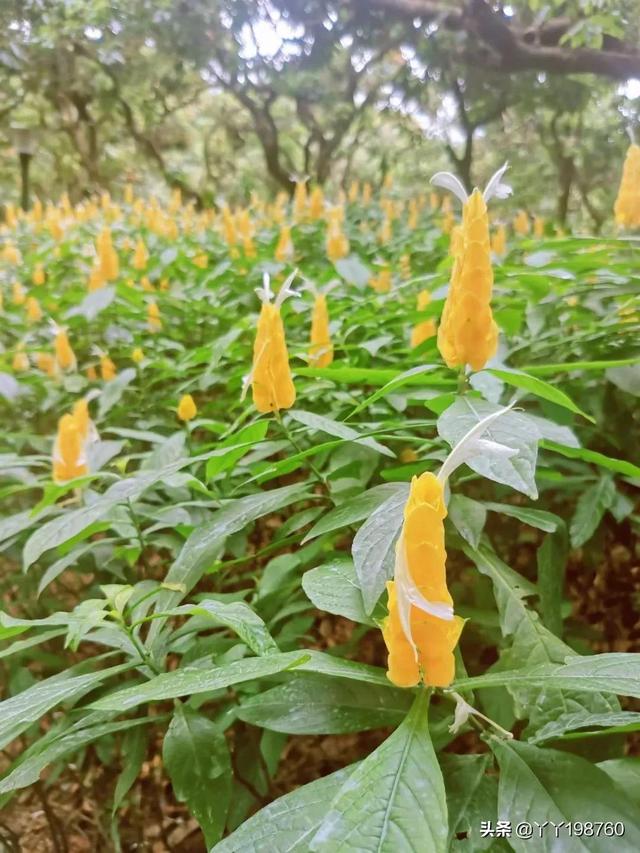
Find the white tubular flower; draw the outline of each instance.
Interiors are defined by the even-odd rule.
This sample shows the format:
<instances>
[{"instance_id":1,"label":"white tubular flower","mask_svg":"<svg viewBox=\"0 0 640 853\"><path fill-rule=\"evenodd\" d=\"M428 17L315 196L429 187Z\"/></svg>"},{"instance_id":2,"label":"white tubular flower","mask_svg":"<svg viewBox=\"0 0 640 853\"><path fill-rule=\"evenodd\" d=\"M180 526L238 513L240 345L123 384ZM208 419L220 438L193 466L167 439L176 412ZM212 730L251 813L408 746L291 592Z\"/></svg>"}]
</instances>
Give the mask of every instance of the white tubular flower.
<instances>
[{"instance_id":1,"label":"white tubular flower","mask_svg":"<svg viewBox=\"0 0 640 853\"><path fill-rule=\"evenodd\" d=\"M437 475L438 479L444 484L454 471L472 457L488 452L500 455L506 459L516 455L519 451L506 445L485 439L480 438L493 422L514 407L514 402L496 412L489 414L470 429L454 447L441 467Z\"/></svg>"},{"instance_id":2,"label":"white tubular flower","mask_svg":"<svg viewBox=\"0 0 640 853\"><path fill-rule=\"evenodd\" d=\"M461 182L456 176L449 172L442 171L437 173L431 178L430 182L436 186L449 190L460 200L463 205L468 201L469 197L465 188ZM488 202L494 196L501 199L509 196L512 192L512 188L508 185L502 182L502 178L508 167L508 163L506 161L503 166L495 172L488 182L483 192L484 201Z\"/></svg>"}]
</instances>

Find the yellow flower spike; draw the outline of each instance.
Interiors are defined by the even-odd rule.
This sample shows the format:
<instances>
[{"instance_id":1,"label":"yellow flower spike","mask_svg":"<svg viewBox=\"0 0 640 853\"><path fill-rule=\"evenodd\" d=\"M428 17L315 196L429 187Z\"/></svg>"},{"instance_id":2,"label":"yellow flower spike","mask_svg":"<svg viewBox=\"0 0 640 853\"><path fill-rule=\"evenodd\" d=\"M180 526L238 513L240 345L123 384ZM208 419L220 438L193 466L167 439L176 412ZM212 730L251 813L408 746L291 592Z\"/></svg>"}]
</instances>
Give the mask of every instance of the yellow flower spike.
<instances>
[{"instance_id":1,"label":"yellow flower spike","mask_svg":"<svg viewBox=\"0 0 640 853\"><path fill-rule=\"evenodd\" d=\"M499 224L496 229L491 239L491 248L494 254L499 257L503 257L506 253L506 228L504 224Z\"/></svg>"},{"instance_id":2,"label":"yellow flower spike","mask_svg":"<svg viewBox=\"0 0 640 853\"><path fill-rule=\"evenodd\" d=\"M36 355L36 366L41 371L52 377L57 374L57 364L53 355L45 352L38 352Z\"/></svg>"},{"instance_id":3,"label":"yellow flower spike","mask_svg":"<svg viewBox=\"0 0 640 853\"><path fill-rule=\"evenodd\" d=\"M400 258L400 274L403 280L410 280L412 273L410 256L407 254L403 254Z\"/></svg>"},{"instance_id":4,"label":"yellow flower spike","mask_svg":"<svg viewBox=\"0 0 640 853\"><path fill-rule=\"evenodd\" d=\"M89 381L97 381L98 375L95 366L91 365L86 368L86 376Z\"/></svg>"},{"instance_id":5,"label":"yellow flower spike","mask_svg":"<svg viewBox=\"0 0 640 853\"><path fill-rule=\"evenodd\" d=\"M7 242L4 247L2 255L3 259L8 263L15 265L19 265L22 261L22 258L20 252L12 242Z\"/></svg>"},{"instance_id":6,"label":"yellow flower spike","mask_svg":"<svg viewBox=\"0 0 640 853\"><path fill-rule=\"evenodd\" d=\"M255 245L251 237L244 237L243 240L243 251L246 258L255 258L257 254L256 250Z\"/></svg>"},{"instance_id":7,"label":"yellow flower spike","mask_svg":"<svg viewBox=\"0 0 640 853\"><path fill-rule=\"evenodd\" d=\"M430 208L433 212L438 209L440 205L440 198L436 192L430 192L429 199Z\"/></svg>"},{"instance_id":8,"label":"yellow flower spike","mask_svg":"<svg viewBox=\"0 0 640 853\"><path fill-rule=\"evenodd\" d=\"M112 381L117 376L117 370L115 364L109 356L103 355L100 359L100 368L101 378L106 382Z\"/></svg>"},{"instance_id":9,"label":"yellow flower spike","mask_svg":"<svg viewBox=\"0 0 640 853\"><path fill-rule=\"evenodd\" d=\"M144 351L139 347L135 347L131 354L131 357L135 364L140 364L144 359Z\"/></svg>"},{"instance_id":10,"label":"yellow flower spike","mask_svg":"<svg viewBox=\"0 0 640 853\"><path fill-rule=\"evenodd\" d=\"M90 417L89 408L89 402L86 398L82 398L75 403L72 410L72 415L76 422L83 442L92 442L98 439L98 434L94 424Z\"/></svg>"},{"instance_id":11,"label":"yellow flower spike","mask_svg":"<svg viewBox=\"0 0 640 853\"><path fill-rule=\"evenodd\" d=\"M104 287L106 283L99 262L92 267L89 275L88 284L88 290L91 292Z\"/></svg>"},{"instance_id":12,"label":"yellow flower spike","mask_svg":"<svg viewBox=\"0 0 640 853\"><path fill-rule=\"evenodd\" d=\"M369 281L369 285L378 293L388 293L391 289L392 282L391 277L391 271L389 267L385 265L379 272L377 276L372 277Z\"/></svg>"},{"instance_id":13,"label":"yellow flower spike","mask_svg":"<svg viewBox=\"0 0 640 853\"><path fill-rule=\"evenodd\" d=\"M418 204L416 199L411 199L409 203L408 213L407 226L410 230L414 230L418 226L419 209Z\"/></svg>"},{"instance_id":14,"label":"yellow flower spike","mask_svg":"<svg viewBox=\"0 0 640 853\"><path fill-rule=\"evenodd\" d=\"M137 270L145 270L148 262L148 253L144 242L141 237L139 237L136 244L133 260L133 267Z\"/></svg>"},{"instance_id":15,"label":"yellow flower spike","mask_svg":"<svg viewBox=\"0 0 640 853\"><path fill-rule=\"evenodd\" d=\"M628 149L625 159L618 193L614 207L614 211L616 222L619 226L629 228L640 228L640 145L632 144Z\"/></svg>"},{"instance_id":16,"label":"yellow flower spike","mask_svg":"<svg viewBox=\"0 0 640 853\"><path fill-rule=\"evenodd\" d=\"M56 360L58 367L64 371L72 371L76 369L77 362L75 354L71 346L65 329L58 328L55 333L54 348Z\"/></svg>"},{"instance_id":17,"label":"yellow flower spike","mask_svg":"<svg viewBox=\"0 0 640 853\"><path fill-rule=\"evenodd\" d=\"M327 231L326 244L326 251L328 259L334 263L348 255L350 247L349 241L343 231L340 223L336 217L329 222Z\"/></svg>"},{"instance_id":18,"label":"yellow flower spike","mask_svg":"<svg viewBox=\"0 0 640 853\"><path fill-rule=\"evenodd\" d=\"M293 202L293 206L294 222L302 222L306 217L307 214L308 198L306 181L297 181L295 187Z\"/></svg>"},{"instance_id":19,"label":"yellow flower spike","mask_svg":"<svg viewBox=\"0 0 640 853\"><path fill-rule=\"evenodd\" d=\"M130 182L125 185L124 194L124 202L128 205L132 205L134 201L134 191L133 186Z\"/></svg>"},{"instance_id":20,"label":"yellow flower spike","mask_svg":"<svg viewBox=\"0 0 640 853\"><path fill-rule=\"evenodd\" d=\"M461 238L452 236L452 250L454 261L448 294L438 331L438 347L443 358L449 367L463 368L469 364L474 371L480 370L496 352L498 340L498 330L491 313L491 298L493 282L493 271L491 261L488 220L486 203L494 194L502 198L510 193L510 188L500 182L508 165L505 164L491 179L482 194L477 188L469 197L459 180L449 173L439 173L432 178L433 183L451 190L463 204L463 213Z\"/></svg>"},{"instance_id":21,"label":"yellow flower spike","mask_svg":"<svg viewBox=\"0 0 640 853\"><path fill-rule=\"evenodd\" d=\"M362 204L366 205L370 204L372 196L372 188L370 182L365 182L363 186L362 193Z\"/></svg>"},{"instance_id":22,"label":"yellow flower spike","mask_svg":"<svg viewBox=\"0 0 640 853\"><path fill-rule=\"evenodd\" d=\"M325 206L324 195L321 187L316 186L311 193L309 201L309 215L312 220L317 220L323 217Z\"/></svg>"},{"instance_id":23,"label":"yellow flower spike","mask_svg":"<svg viewBox=\"0 0 640 853\"><path fill-rule=\"evenodd\" d=\"M352 180L349 187L348 196L348 200L350 203L354 203L358 201L360 191L359 182L356 180Z\"/></svg>"},{"instance_id":24,"label":"yellow flower spike","mask_svg":"<svg viewBox=\"0 0 640 853\"><path fill-rule=\"evenodd\" d=\"M520 209L514 219L513 226L515 232L521 236L524 236L528 234L530 229L530 222L526 211Z\"/></svg>"},{"instance_id":25,"label":"yellow flower spike","mask_svg":"<svg viewBox=\"0 0 640 853\"><path fill-rule=\"evenodd\" d=\"M9 229L13 229L17 226L18 220L15 205L11 203L6 205L5 212L5 222Z\"/></svg>"},{"instance_id":26,"label":"yellow flower spike","mask_svg":"<svg viewBox=\"0 0 640 853\"><path fill-rule=\"evenodd\" d=\"M443 483L433 474L428 472L412 479L409 497L405 506L403 526L396 548L396 561L393 580L387 583L389 614L383 625L383 637L389 653L387 677L397 686L412 687L421 681L430 686L446 687L453 681L455 666L453 653L465 621L453 615L453 602L446 583L446 555L444 537L444 519L447 513L444 500Z\"/></svg>"},{"instance_id":27,"label":"yellow flower spike","mask_svg":"<svg viewBox=\"0 0 640 853\"><path fill-rule=\"evenodd\" d=\"M143 276L140 280L140 283L143 290L149 292L155 292L155 288L147 276ZM133 285L133 281L129 279L131 287Z\"/></svg>"},{"instance_id":28,"label":"yellow flower spike","mask_svg":"<svg viewBox=\"0 0 640 853\"><path fill-rule=\"evenodd\" d=\"M533 224L533 233L536 238L541 238L544 236L545 222L543 217L539 216L535 216Z\"/></svg>"},{"instance_id":29,"label":"yellow flower spike","mask_svg":"<svg viewBox=\"0 0 640 853\"><path fill-rule=\"evenodd\" d=\"M193 262L198 268L202 269L206 269L208 265L208 257L206 253L202 252L194 257Z\"/></svg>"},{"instance_id":30,"label":"yellow flower spike","mask_svg":"<svg viewBox=\"0 0 640 853\"><path fill-rule=\"evenodd\" d=\"M30 365L28 355L23 350L23 345L20 345L14 355L12 362L12 367L15 372L24 372L28 370Z\"/></svg>"},{"instance_id":31,"label":"yellow flower spike","mask_svg":"<svg viewBox=\"0 0 640 853\"><path fill-rule=\"evenodd\" d=\"M156 302L153 301L148 303L147 316L147 323L149 332L156 333L162 330L162 322L159 308Z\"/></svg>"},{"instance_id":32,"label":"yellow flower spike","mask_svg":"<svg viewBox=\"0 0 640 853\"><path fill-rule=\"evenodd\" d=\"M284 263L291 259L293 252L293 244L291 238L291 228L284 224L281 228L277 245L275 251L275 258L279 263Z\"/></svg>"},{"instance_id":33,"label":"yellow flower spike","mask_svg":"<svg viewBox=\"0 0 640 853\"><path fill-rule=\"evenodd\" d=\"M26 303L26 308L28 321L31 323L37 322L42 319L42 310L36 297L28 297Z\"/></svg>"},{"instance_id":34,"label":"yellow flower spike","mask_svg":"<svg viewBox=\"0 0 640 853\"><path fill-rule=\"evenodd\" d=\"M111 230L106 226L100 233L96 241L96 247L100 276L103 282L115 280L119 274L119 259L112 242ZM98 281L97 275L94 280L94 284Z\"/></svg>"},{"instance_id":35,"label":"yellow flower spike","mask_svg":"<svg viewBox=\"0 0 640 853\"><path fill-rule=\"evenodd\" d=\"M311 334L311 346L309 352L309 362L312 367L328 367L333 361L333 346L331 339L329 325L329 318L326 295L321 293L316 293L314 297L314 304L312 313Z\"/></svg>"},{"instance_id":36,"label":"yellow flower spike","mask_svg":"<svg viewBox=\"0 0 640 853\"><path fill-rule=\"evenodd\" d=\"M223 237L228 246L230 247L235 245L237 241L236 224L232 212L226 204L222 209L221 213L222 219L222 231Z\"/></svg>"},{"instance_id":37,"label":"yellow flower spike","mask_svg":"<svg viewBox=\"0 0 640 853\"><path fill-rule=\"evenodd\" d=\"M381 245L385 245L391 241L393 236L392 227L392 223L391 219L387 216L384 220L379 232L378 237L378 241Z\"/></svg>"},{"instance_id":38,"label":"yellow flower spike","mask_svg":"<svg viewBox=\"0 0 640 853\"><path fill-rule=\"evenodd\" d=\"M33 222L38 222L42 221L44 211L42 201L38 198L36 198L32 209L31 214Z\"/></svg>"},{"instance_id":39,"label":"yellow flower spike","mask_svg":"<svg viewBox=\"0 0 640 853\"><path fill-rule=\"evenodd\" d=\"M42 264L36 264L36 268L34 270L31 279L35 285L44 284L45 280L45 275L44 268Z\"/></svg>"},{"instance_id":40,"label":"yellow flower spike","mask_svg":"<svg viewBox=\"0 0 640 853\"><path fill-rule=\"evenodd\" d=\"M53 478L56 483L63 483L89 473L86 460L85 443L82 433L82 426L74 416L66 413L59 421L57 435L54 446L53 457Z\"/></svg>"},{"instance_id":41,"label":"yellow flower spike","mask_svg":"<svg viewBox=\"0 0 640 853\"><path fill-rule=\"evenodd\" d=\"M177 410L177 415L180 420L184 422L187 422L194 418L197 414L197 408L192 396L189 394L184 394L180 400Z\"/></svg>"},{"instance_id":42,"label":"yellow flower spike","mask_svg":"<svg viewBox=\"0 0 640 853\"><path fill-rule=\"evenodd\" d=\"M253 351L253 363L252 370L245 384L245 391L251 385L254 404L260 413L273 412L290 408L295 403L296 393L291 374L284 330L280 309L283 302L290 295L297 295L291 288L296 271L284 282L274 302L268 275L264 275L263 288L258 291L262 304L258 321Z\"/></svg>"},{"instance_id":43,"label":"yellow flower spike","mask_svg":"<svg viewBox=\"0 0 640 853\"><path fill-rule=\"evenodd\" d=\"M401 462L405 464L410 464L418 461L418 454L412 447L406 447L401 450L399 457Z\"/></svg>"},{"instance_id":44,"label":"yellow flower spike","mask_svg":"<svg viewBox=\"0 0 640 853\"><path fill-rule=\"evenodd\" d=\"M416 324L413 328L411 334L411 347L414 348L418 346L426 340L436 335L436 324L434 318L430 318ZM424 311L431 302L431 295L429 291L423 290L418 294L417 301L417 311Z\"/></svg>"},{"instance_id":45,"label":"yellow flower spike","mask_svg":"<svg viewBox=\"0 0 640 853\"><path fill-rule=\"evenodd\" d=\"M27 298L25 290L23 286L20 282L14 282L12 285L12 301L14 305L20 305L24 304Z\"/></svg>"}]
</instances>

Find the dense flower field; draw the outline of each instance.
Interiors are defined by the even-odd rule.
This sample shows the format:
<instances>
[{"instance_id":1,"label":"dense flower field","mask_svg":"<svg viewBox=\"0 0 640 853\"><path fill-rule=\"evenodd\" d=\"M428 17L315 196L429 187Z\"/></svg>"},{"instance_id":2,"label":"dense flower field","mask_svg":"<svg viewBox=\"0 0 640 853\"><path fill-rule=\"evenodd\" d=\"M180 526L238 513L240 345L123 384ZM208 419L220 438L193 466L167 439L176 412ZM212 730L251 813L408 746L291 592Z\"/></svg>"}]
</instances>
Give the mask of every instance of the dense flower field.
<instances>
[{"instance_id":1,"label":"dense flower field","mask_svg":"<svg viewBox=\"0 0 640 853\"><path fill-rule=\"evenodd\" d=\"M215 851L416 851L533 849L525 839L491 836L483 822L596 821L603 827L562 850L605 850L613 834L619 850L640 850L639 770L623 734L640 730L640 715L627 697L640 698L640 657L634 653L592 653L588 631L573 617L563 584L568 555L598 553L607 524L638 532L639 252L633 237L568 235L509 201L501 172L469 197L447 174L410 198L389 181L378 190L355 183L338 199L300 183L292 200L253 197L246 208L198 211L174 194L168 203L137 197L129 186L120 197L34 206L26 216L8 207L0 247L2 464L0 663L4 685L0 729L4 758L0 806L42 777L50 785L71 761L81 765L89 747L118 769L117 782L105 795L111 842L119 848L118 815L135 803L136 778L160 734L163 770ZM287 738L307 734L341 734L387 728L389 737L362 759L265 805ZM350 620L348 642L324 645L315 630L320 613ZM619 196L620 224L632 225L635 197ZM522 541L530 546L530 559L507 564ZM362 640L374 642L375 656L362 663Z\"/></svg>"}]
</instances>

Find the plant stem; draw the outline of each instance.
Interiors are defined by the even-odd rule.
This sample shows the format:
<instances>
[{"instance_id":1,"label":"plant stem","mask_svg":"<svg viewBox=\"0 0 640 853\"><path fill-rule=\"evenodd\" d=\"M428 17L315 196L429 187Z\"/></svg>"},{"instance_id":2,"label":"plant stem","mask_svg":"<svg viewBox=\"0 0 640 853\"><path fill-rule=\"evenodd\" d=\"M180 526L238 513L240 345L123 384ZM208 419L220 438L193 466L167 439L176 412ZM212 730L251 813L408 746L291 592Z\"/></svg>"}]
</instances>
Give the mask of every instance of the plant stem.
<instances>
[{"instance_id":1,"label":"plant stem","mask_svg":"<svg viewBox=\"0 0 640 853\"><path fill-rule=\"evenodd\" d=\"M274 417L280 426L287 439L298 454L302 455L304 451L300 447L280 415L279 411L274 411ZM326 477L317 469L313 462L307 459L309 467L316 478L326 489L327 487Z\"/></svg>"}]
</instances>

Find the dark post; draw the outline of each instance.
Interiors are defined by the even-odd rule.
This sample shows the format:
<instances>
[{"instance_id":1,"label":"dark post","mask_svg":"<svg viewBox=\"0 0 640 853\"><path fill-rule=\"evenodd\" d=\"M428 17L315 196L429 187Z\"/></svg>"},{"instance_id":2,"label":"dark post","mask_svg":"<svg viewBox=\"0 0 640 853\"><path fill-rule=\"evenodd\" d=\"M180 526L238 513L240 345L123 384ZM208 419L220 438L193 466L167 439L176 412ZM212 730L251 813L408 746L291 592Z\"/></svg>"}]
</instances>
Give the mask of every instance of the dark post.
<instances>
[{"instance_id":1,"label":"dark post","mask_svg":"<svg viewBox=\"0 0 640 853\"><path fill-rule=\"evenodd\" d=\"M26 212L29 208L29 171L32 154L22 151L19 152L21 179L21 208Z\"/></svg>"}]
</instances>

